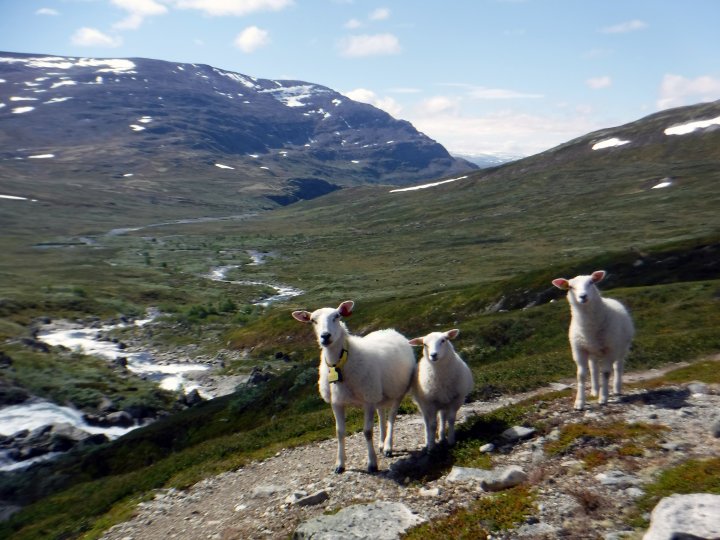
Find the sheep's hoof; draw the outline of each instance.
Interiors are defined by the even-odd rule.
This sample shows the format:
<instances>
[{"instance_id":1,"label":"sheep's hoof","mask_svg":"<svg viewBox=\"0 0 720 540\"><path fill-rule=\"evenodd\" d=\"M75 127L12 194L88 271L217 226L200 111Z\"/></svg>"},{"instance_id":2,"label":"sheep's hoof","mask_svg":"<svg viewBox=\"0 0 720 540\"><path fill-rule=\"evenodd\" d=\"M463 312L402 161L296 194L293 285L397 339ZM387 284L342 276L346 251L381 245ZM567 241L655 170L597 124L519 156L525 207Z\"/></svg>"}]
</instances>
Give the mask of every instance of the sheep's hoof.
<instances>
[{"instance_id":1,"label":"sheep's hoof","mask_svg":"<svg viewBox=\"0 0 720 540\"><path fill-rule=\"evenodd\" d=\"M578 411L582 411L584 408L584 404L577 404L577 402L574 406L574 409Z\"/></svg>"},{"instance_id":2,"label":"sheep's hoof","mask_svg":"<svg viewBox=\"0 0 720 540\"><path fill-rule=\"evenodd\" d=\"M343 466L337 466L334 470L335 473L337 474L341 474L345 472L345 467Z\"/></svg>"},{"instance_id":3,"label":"sheep's hoof","mask_svg":"<svg viewBox=\"0 0 720 540\"><path fill-rule=\"evenodd\" d=\"M392 450L386 450L383 452L385 457L392 457Z\"/></svg>"},{"instance_id":4,"label":"sheep's hoof","mask_svg":"<svg viewBox=\"0 0 720 540\"><path fill-rule=\"evenodd\" d=\"M373 464L369 465L368 466L368 472L371 473L376 473L378 472L378 468L377 465Z\"/></svg>"}]
</instances>

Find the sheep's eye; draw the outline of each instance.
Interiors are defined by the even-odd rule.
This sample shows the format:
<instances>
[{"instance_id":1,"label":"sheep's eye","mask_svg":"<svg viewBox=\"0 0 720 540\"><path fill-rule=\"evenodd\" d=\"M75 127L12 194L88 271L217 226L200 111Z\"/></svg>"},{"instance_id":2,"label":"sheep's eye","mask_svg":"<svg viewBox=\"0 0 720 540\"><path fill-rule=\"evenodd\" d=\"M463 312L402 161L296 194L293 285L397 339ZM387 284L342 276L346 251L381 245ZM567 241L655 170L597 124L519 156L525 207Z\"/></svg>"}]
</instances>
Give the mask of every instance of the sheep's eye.
<instances>
[{"instance_id":1,"label":"sheep's eye","mask_svg":"<svg viewBox=\"0 0 720 540\"><path fill-rule=\"evenodd\" d=\"M335 314L334 319L335 320L339 319L340 318L340 314L338 313L339 314Z\"/></svg>"},{"instance_id":2,"label":"sheep's eye","mask_svg":"<svg viewBox=\"0 0 720 540\"><path fill-rule=\"evenodd\" d=\"M314 325L318 324L317 323L317 320L313 319L312 318L310 322Z\"/></svg>"},{"instance_id":3,"label":"sheep's eye","mask_svg":"<svg viewBox=\"0 0 720 540\"><path fill-rule=\"evenodd\" d=\"M440 344L444 344L446 340L445 339L441 339L440 342Z\"/></svg>"}]
</instances>

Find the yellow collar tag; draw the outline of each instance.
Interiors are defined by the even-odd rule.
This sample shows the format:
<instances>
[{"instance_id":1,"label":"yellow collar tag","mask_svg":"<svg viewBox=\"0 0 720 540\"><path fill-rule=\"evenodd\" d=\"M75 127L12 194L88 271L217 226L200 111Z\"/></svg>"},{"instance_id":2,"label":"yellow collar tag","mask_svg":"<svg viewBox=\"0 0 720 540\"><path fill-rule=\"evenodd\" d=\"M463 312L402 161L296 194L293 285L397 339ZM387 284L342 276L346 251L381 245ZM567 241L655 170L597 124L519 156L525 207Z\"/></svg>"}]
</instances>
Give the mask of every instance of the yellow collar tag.
<instances>
[{"instance_id":1,"label":"yellow collar tag","mask_svg":"<svg viewBox=\"0 0 720 540\"><path fill-rule=\"evenodd\" d=\"M347 362L348 356L347 344L343 347L338 363L334 366L327 365L329 369L328 376L329 383L342 382L342 374L341 370Z\"/></svg>"}]
</instances>

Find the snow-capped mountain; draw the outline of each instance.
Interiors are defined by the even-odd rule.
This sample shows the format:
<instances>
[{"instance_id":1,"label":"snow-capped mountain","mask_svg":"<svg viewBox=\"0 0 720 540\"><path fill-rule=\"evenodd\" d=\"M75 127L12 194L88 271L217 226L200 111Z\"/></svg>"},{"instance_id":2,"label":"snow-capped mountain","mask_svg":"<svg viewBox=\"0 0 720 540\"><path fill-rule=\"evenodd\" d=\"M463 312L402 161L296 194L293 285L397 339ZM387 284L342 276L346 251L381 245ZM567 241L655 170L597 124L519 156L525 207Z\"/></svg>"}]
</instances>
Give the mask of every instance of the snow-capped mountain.
<instances>
[{"instance_id":1,"label":"snow-capped mountain","mask_svg":"<svg viewBox=\"0 0 720 540\"><path fill-rule=\"evenodd\" d=\"M0 53L0 178L27 179L50 176L56 179L87 178L103 183L112 179L146 183L144 189L153 190L154 183L180 178L233 183L235 192L270 193L282 198L297 191L298 181L341 186L372 182L408 184L469 170L475 165L451 156L444 148L407 123L369 105L356 102L329 88L308 82L260 79L200 64L183 64L147 59L102 59Z\"/></svg>"}]
</instances>

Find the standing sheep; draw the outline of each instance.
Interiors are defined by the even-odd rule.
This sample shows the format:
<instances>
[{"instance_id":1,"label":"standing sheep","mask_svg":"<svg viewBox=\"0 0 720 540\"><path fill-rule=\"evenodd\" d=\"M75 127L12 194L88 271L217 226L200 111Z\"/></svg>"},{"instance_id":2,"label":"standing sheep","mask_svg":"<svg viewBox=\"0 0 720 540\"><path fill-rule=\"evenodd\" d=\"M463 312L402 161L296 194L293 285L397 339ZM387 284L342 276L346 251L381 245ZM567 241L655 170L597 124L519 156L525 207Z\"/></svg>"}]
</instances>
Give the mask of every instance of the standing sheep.
<instances>
[{"instance_id":1,"label":"standing sheep","mask_svg":"<svg viewBox=\"0 0 720 540\"><path fill-rule=\"evenodd\" d=\"M318 385L320 394L324 401L330 403L335 417L338 443L335 473L342 473L345 469L345 407L350 406L362 407L364 411L364 433L367 445L369 472L377 472L377 460L373 445L373 417L377 409L380 426L380 449L387 456L392 455L392 448L394 424L400 402L409 389L415 372L415 356L405 337L391 329L375 331L363 337L350 334L341 318L351 316L354 305L353 301L345 301L337 308L321 308L311 313L306 311L293 311L292 316L298 321L312 324L321 350Z\"/></svg>"},{"instance_id":2,"label":"standing sheep","mask_svg":"<svg viewBox=\"0 0 720 540\"><path fill-rule=\"evenodd\" d=\"M608 400L608 387L611 368L614 372L613 383L613 394L621 394L624 360L628 353L634 334L634 328L632 319L626 308L616 300L602 297L596 285L605 278L607 272L600 270L588 275L580 275L571 279L559 278L552 281L553 285L568 292L567 298L571 308L571 320L569 328L569 339L573 358L577 366L577 392L574 408L581 411L585 404L585 382L589 363L591 380L591 394L598 397L598 404L606 404ZM598 371L600 371L601 383L598 394Z\"/></svg>"},{"instance_id":3,"label":"standing sheep","mask_svg":"<svg viewBox=\"0 0 720 540\"><path fill-rule=\"evenodd\" d=\"M439 440L444 443L447 429L447 440L450 445L455 444L455 423L457 412L474 385L472 372L456 352L450 340L458 336L459 330L453 329L446 332L433 332L423 337L416 338L409 341L410 345L423 346L423 354L418 366L412 389L413 397L423 415L425 427L425 440L426 450L430 451L434 448L439 416Z\"/></svg>"}]
</instances>

